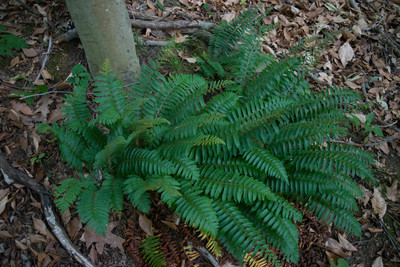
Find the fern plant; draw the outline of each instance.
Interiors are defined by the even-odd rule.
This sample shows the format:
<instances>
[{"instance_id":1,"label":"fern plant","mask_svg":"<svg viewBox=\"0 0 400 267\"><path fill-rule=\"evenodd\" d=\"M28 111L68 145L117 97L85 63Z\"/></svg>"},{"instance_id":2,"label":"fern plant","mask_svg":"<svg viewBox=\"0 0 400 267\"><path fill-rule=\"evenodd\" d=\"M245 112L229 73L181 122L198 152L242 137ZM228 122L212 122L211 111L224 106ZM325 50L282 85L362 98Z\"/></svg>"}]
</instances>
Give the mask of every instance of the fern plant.
<instances>
[{"instance_id":1,"label":"fern plant","mask_svg":"<svg viewBox=\"0 0 400 267\"><path fill-rule=\"evenodd\" d=\"M23 48L28 48L28 46L26 42L21 38L15 35L4 33L6 32L6 28L2 25L0 23L0 56L13 56L12 51L14 49L19 50Z\"/></svg>"},{"instance_id":2,"label":"fern plant","mask_svg":"<svg viewBox=\"0 0 400 267\"><path fill-rule=\"evenodd\" d=\"M61 126L53 124L52 131L58 138L63 159L83 174L78 177L64 180L56 190L58 208L64 210L77 201L77 209L82 220L100 233L104 233L109 219L109 211L122 211L124 197L141 212L149 214L151 206L149 191L158 192L165 203L187 223L210 237L214 237L231 253L240 260L256 257L280 266L274 247L280 250L285 260L297 263L299 258L297 222L301 222L302 214L295 206L302 205L328 223L353 234L360 235L360 226L352 213L357 207L354 197L362 194L352 178L356 175L362 178L373 179L367 166L373 161L369 154L352 146L331 142L345 135L348 118L344 115L355 108L359 97L355 92L334 87L312 94L302 74L310 67L308 56L298 52L307 47L304 43L296 47L280 61L261 52L258 39L271 28L260 26L260 17L252 10L248 10L230 24L222 23L215 30L208 53L199 61L202 72L197 74L179 74L163 77L154 62L142 67L141 76L127 96L106 61L102 75L95 84L95 101L98 105L94 113L88 108L86 96L87 76L78 73L73 94L66 98L65 115L68 120ZM308 49L308 54L317 55L317 49Z\"/></svg>"}]
</instances>

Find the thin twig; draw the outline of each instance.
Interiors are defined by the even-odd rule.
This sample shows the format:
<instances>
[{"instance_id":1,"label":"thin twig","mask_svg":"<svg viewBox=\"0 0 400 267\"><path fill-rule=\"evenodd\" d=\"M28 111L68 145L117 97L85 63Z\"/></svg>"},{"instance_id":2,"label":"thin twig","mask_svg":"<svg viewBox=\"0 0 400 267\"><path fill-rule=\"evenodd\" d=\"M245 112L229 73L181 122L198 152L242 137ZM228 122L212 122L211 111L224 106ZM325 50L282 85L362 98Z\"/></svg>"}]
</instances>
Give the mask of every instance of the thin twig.
<instances>
[{"instance_id":1,"label":"thin twig","mask_svg":"<svg viewBox=\"0 0 400 267\"><path fill-rule=\"evenodd\" d=\"M51 193L49 189L41 183L31 178L23 172L11 166L2 152L0 150L0 171L8 177L6 178L15 182L23 184L31 190L40 195L44 216L52 232L57 238L66 251L79 263L83 266L88 267L94 267L94 264L79 251L72 242L57 216L56 210L52 201Z\"/></svg>"},{"instance_id":2,"label":"thin twig","mask_svg":"<svg viewBox=\"0 0 400 267\"><path fill-rule=\"evenodd\" d=\"M382 219L379 219L380 224L385 233L395 249L398 255L400 256L400 250L399 250L397 242L392 236L389 232L385 223L384 223Z\"/></svg>"},{"instance_id":3,"label":"thin twig","mask_svg":"<svg viewBox=\"0 0 400 267\"><path fill-rule=\"evenodd\" d=\"M13 89L23 90L32 91L30 90L35 90L35 88L26 87L22 87L8 83L4 81L1 79L0 78L0 83L5 85ZM7 89L6 87L5 89Z\"/></svg>"},{"instance_id":4,"label":"thin twig","mask_svg":"<svg viewBox=\"0 0 400 267\"><path fill-rule=\"evenodd\" d=\"M203 247L196 247L196 251L197 249L202 255L204 257L215 267L220 267L219 263L217 261L211 254L208 250Z\"/></svg>"},{"instance_id":5,"label":"thin twig","mask_svg":"<svg viewBox=\"0 0 400 267\"><path fill-rule=\"evenodd\" d=\"M146 28L162 30L174 29L191 28L199 28L208 30L214 27L215 25L214 23L194 20L193 21L181 20L158 21L153 21L139 20L132 19L131 21L132 27L139 28Z\"/></svg>"},{"instance_id":6,"label":"thin twig","mask_svg":"<svg viewBox=\"0 0 400 267\"><path fill-rule=\"evenodd\" d=\"M398 121L397 120L392 123L385 125L381 125L383 126L378 125L379 128L389 128L397 124Z\"/></svg>"},{"instance_id":7,"label":"thin twig","mask_svg":"<svg viewBox=\"0 0 400 267\"><path fill-rule=\"evenodd\" d=\"M40 78L42 71L43 71L48 60L49 55L51 50L52 44L52 39L50 36L49 41L48 48L44 58L42 62L41 68L35 80L35 83Z\"/></svg>"},{"instance_id":8,"label":"thin twig","mask_svg":"<svg viewBox=\"0 0 400 267\"><path fill-rule=\"evenodd\" d=\"M321 80L317 77L311 72L308 72L308 76L310 77L318 83L325 86L330 86L330 84Z\"/></svg>"},{"instance_id":9,"label":"thin twig","mask_svg":"<svg viewBox=\"0 0 400 267\"><path fill-rule=\"evenodd\" d=\"M368 147L373 146L377 146L391 141L396 139L400 138L400 136L396 135L398 136L393 135L393 136L388 137L381 141L380 142L372 143L365 144L364 146Z\"/></svg>"},{"instance_id":10,"label":"thin twig","mask_svg":"<svg viewBox=\"0 0 400 267\"><path fill-rule=\"evenodd\" d=\"M39 96L41 96L54 93L66 94L73 93L70 91L47 91L49 92L40 93L29 95L22 97L19 98L19 100L27 99L28 98Z\"/></svg>"},{"instance_id":11,"label":"thin twig","mask_svg":"<svg viewBox=\"0 0 400 267\"><path fill-rule=\"evenodd\" d=\"M368 31L369 31L379 27L382 22L385 18L385 15L383 15L381 19L376 23L370 27L368 27L363 30Z\"/></svg>"}]
</instances>

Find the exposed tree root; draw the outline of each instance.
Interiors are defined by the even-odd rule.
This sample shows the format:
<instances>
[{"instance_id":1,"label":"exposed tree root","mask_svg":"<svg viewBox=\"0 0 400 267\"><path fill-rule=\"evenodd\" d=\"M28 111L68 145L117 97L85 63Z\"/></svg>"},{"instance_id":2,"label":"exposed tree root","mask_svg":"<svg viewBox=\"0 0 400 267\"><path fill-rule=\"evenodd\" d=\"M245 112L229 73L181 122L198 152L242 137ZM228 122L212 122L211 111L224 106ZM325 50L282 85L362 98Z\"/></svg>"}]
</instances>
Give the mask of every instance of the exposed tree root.
<instances>
[{"instance_id":1,"label":"exposed tree root","mask_svg":"<svg viewBox=\"0 0 400 267\"><path fill-rule=\"evenodd\" d=\"M214 23L199 21L192 20L192 21L185 20L181 20L159 21L151 21L141 20L133 19L135 20L131 20L132 27L139 28L146 28L162 30L173 29L195 28L198 28L207 30L212 28L216 25Z\"/></svg>"},{"instance_id":2,"label":"exposed tree root","mask_svg":"<svg viewBox=\"0 0 400 267\"><path fill-rule=\"evenodd\" d=\"M52 200L50 191L42 184L31 178L26 174L19 170L14 168L8 163L6 158L0 150L0 170L2 173L6 182L9 183L16 182L24 185L36 193L40 195L42 206L46 220L52 232L57 238L66 251L81 265L87 267L94 267L94 264L81 253L77 249L71 241L56 214L54 205Z\"/></svg>"}]
</instances>

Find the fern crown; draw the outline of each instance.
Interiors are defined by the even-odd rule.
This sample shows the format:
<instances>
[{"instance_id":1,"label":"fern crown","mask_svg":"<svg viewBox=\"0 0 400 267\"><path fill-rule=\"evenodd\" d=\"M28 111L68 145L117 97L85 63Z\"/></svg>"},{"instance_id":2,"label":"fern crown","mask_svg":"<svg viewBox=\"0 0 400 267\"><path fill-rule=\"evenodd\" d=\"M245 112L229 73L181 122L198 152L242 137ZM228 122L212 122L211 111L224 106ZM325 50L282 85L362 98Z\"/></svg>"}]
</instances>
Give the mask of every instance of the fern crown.
<instances>
[{"instance_id":1,"label":"fern crown","mask_svg":"<svg viewBox=\"0 0 400 267\"><path fill-rule=\"evenodd\" d=\"M104 65L103 76L96 78L95 97L97 108L94 114L87 105L86 88L85 76L78 71L74 92L66 98L65 116L68 120L61 127L54 123L52 131L58 138L63 159L83 174L78 177L64 180L56 190L57 204L62 211L77 201L77 209L82 220L104 235L111 211L121 212L125 198L140 212L149 213L151 208L150 192L158 192L162 200L188 224L200 230L206 235L217 239L228 251L241 260L248 256L263 258L279 267L280 263L272 248L279 248L284 259L297 263L299 235L295 224L303 219L298 207L303 206L321 219L352 234L361 235L360 225L351 212L358 209L354 197L362 194L351 177L373 178L367 166L373 160L369 154L351 146L330 142L345 135L348 118L344 115L355 108L358 94L345 89L333 87L317 93L312 93L302 74L311 66L300 52L308 47L307 42L297 45L280 61L261 52L259 38L272 28L260 26L260 17L251 9L229 24L222 22L216 29L210 43L209 52L198 60L201 70L198 74L178 74L167 77L162 76L154 62L142 68L141 75L128 96L113 73L107 60ZM156 247L150 238L143 246L146 255ZM308 49L308 54L318 55L318 49Z\"/></svg>"}]
</instances>

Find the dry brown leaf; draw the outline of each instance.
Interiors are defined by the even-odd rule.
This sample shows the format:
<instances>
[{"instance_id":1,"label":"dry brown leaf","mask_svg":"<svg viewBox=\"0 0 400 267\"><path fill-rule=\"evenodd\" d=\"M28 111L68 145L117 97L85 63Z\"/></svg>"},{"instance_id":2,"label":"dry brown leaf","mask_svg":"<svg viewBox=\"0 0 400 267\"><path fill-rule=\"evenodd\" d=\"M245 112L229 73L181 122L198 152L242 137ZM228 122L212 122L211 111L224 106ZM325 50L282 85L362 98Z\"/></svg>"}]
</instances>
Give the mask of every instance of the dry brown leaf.
<instances>
[{"instance_id":1,"label":"dry brown leaf","mask_svg":"<svg viewBox=\"0 0 400 267\"><path fill-rule=\"evenodd\" d=\"M42 16L47 17L47 12L45 11L46 7L47 6L43 7L42 7L37 4L33 5L36 7L38 11Z\"/></svg>"},{"instance_id":2,"label":"dry brown leaf","mask_svg":"<svg viewBox=\"0 0 400 267\"><path fill-rule=\"evenodd\" d=\"M383 232L383 229L375 228L368 228L368 232L369 231L372 233L378 233Z\"/></svg>"},{"instance_id":3,"label":"dry brown leaf","mask_svg":"<svg viewBox=\"0 0 400 267\"><path fill-rule=\"evenodd\" d=\"M374 213L378 215L381 220L385 214L387 209L387 205L381 194L381 193L378 188L374 188L373 198L371 200L373 211Z\"/></svg>"},{"instance_id":4,"label":"dry brown leaf","mask_svg":"<svg viewBox=\"0 0 400 267\"><path fill-rule=\"evenodd\" d=\"M26 250L28 247L19 241L17 240L15 240L15 243L17 247L18 248L22 250Z\"/></svg>"},{"instance_id":5,"label":"dry brown leaf","mask_svg":"<svg viewBox=\"0 0 400 267\"><path fill-rule=\"evenodd\" d=\"M172 229L176 231L178 230L178 229L175 223L163 220L160 221Z\"/></svg>"},{"instance_id":6,"label":"dry brown leaf","mask_svg":"<svg viewBox=\"0 0 400 267\"><path fill-rule=\"evenodd\" d=\"M37 51L33 48L22 48L23 52L25 55L26 56L32 58L32 57L36 57L38 55Z\"/></svg>"},{"instance_id":7,"label":"dry brown leaf","mask_svg":"<svg viewBox=\"0 0 400 267\"><path fill-rule=\"evenodd\" d=\"M359 113L355 113L351 114L351 115L355 116L359 119L362 124L365 124L366 122L366 115Z\"/></svg>"},{"instance_id":8,"label":"dry brown leaf","mask_svg":"<svg viewBox=\"0 0 400 267\"><path fill-rule=\"evenodd\" d=\"M359 25L354 25L352 28L353 33L358 37L361 37L362 31Z\"/></svg>"},{"instance_id":9,"label":"dry brown leaf","mask_svg":"<svg viewBox=\"0 0 400 267\"><path fill-rule=\"evenodd\" d=\"M18 56L14 58L10 61L10 68L12 68L16 66L20 61Z\"/></svg>"},{"instance_id":10,"label":"dry brown leaf","mask_svg":"<svg viewBox=\"0 0 400 267\"><path fill-rule=\"evenodd\" d=\"M0 238L12 238L13 236L7 231L0 231Z\"/></svg>"},{"instance_id":11,"label":"dry brown leaf","mask_svg":"<svg viewBox=\"0 0 400 267\"><path fill-rule=\"evenodd\" d=\"M81 229L82 227L82 223L76 216L73 220L68 223L66 228L67 228L68 235L73 239L75 238Z\"/></svg>"},{"instance_id":12,"label":"dry brown leaf","mask_svg":"<svg viewBox=\"0 0 400 267\"><path fill-rule=\"evenodd\" d=\"M381 256L380 256L374 260L371 266L372 267L384 267L383 261Z\"/></svg>"},{"instance_id":13,"label":"dry brown leaf","mask_svg":"<svg viewBox=\"0 0 400 267\"><path fill-rule=\"evenodd\" d=\"M175 43L181 43L185 41L187 39L188 35L182 35L180 36L175 39Z\"/></svg>"},{"instance_id":14,"label":"dry brown leaf","mask_svg":"<svg viewBox=\"0 0 400 267\"><path fill-rule=\"evenodd\" d=\"M228 12L230 13L226 13L220 18L223 20L225 20L229 23L230 22L235 18L236 14L235 12Z\"/></svg>"},{"instance_id":15,"label":"dry brown leaf","mask_svg":"<svg viewBox=\"0 0 400 267\"><path fill-rule=\"evenodd\" d=\"M149 219L144 215L140 215L139 218L139 225L141 228L147 235L151 236L155 235L153 234L152 225L152 221Z\"/></svg>"},{"instance_id":16,"label":"dry brown leaf","mask_svg":"<svg viewBox=\"0 0 400 267\"><path fill-rule=\"evenodd\" d=\"M34 227L39 233L43 235L47 235L47 229L46 225L43 221L39 219L33 218Z\"/></svg>"},{"instance_id":17,"label":"dry brown leaf","mask_svg":"<svg viewBox=\"0 0 400 267\"><path fill-rule=\"evenodd\" d=\"M397 179L393 179L392 185L390 187L386 186L386 195L388 199L394 202L397 202L399 199L399 193L397 188L398 184L398 180Z\"/></svg>"},{"instance_id":18,"label":"dry brown leaf","mask_svg":"<svg viewBox=\"0 0 400 267\"><path fill-rule=\"evenodd\" d=\"M191 6L190 5L188 1L186 0L179 0L179 2L187 7Z\"/></svg>"},{"instance_id":19,"label":"dry brown leaf","mask_svg":"<svg viewBox=\"0 0 400 267\"><path fill-rule=\"evenodd\" d=\"M386 143L383 143L378 146L380 150L382 150L385 154L389 154L390 152L389 148L388 143L384 142Z\"/></svg>"},{"instance_id":20,"label":"dry brown leaf","mask_svg":"<svg viewBox=\"0 0 400 267\"><path fill-rule=\"evenodd\" d=\"M146 2L149 8L153 10L154 11L156 11L156 9L152 1L151 0L147 0Z\"/></svg>"},{"instance_id":21,"label":"dry brown leaf","mask_svg":"<svg viewBox=\"0 0 400 267\"><path fill-rule=\"evenodd\" d=\"M50 112L48 106L54 101L47 95L40 98L37 104L39 107L34 111L34 115L35 114L39 112L41 113L41 115L39 119L40 121L45 122L47 121L47 116L49 112Z\"/></svg>"},{"instance_id":22,"label":"dry brown leaf","mask_svg":"<svg viewBox=\"0 0 400 267\"><path fill-rule=\"evenodd\" d=\"M118 222L110 222L107 228L105 237L102 235L95 232L87 227L84 228L85 234L84 239L85 237L86 247L88 248L94 243L95 243L97 252L101 255L103 252L104 246L105 244L109 244L111 248L116 248L118 247L124 254L123 244L126 240L112 233L111 231L117 226Z\"/></svg>"},{"instance_id":23,"label":"dry brown leaf","mask_svg":"<svg viewBox=\"0 0 400 267\"><path fill-rule=\"evenodd\" d=\"M354 56L354 52L352 46L347 42L340 47L339 52L339 57L344 67L346 67L348 63L352 60Z\"/></svg>"},{"instance_id":24,"label":"dry brown leaf","mask_svg":"<svg viewBox=\"0 0 400 267\"><path fill-rule=\"evenodd\" d=\"M353 246L345 237L340 234L338 234L338 237L339 241L343 248L347 250L348 251L354 252L359 250Z\"/></svg>"},{"instance_id":25,"label":"dry brown leaf","mask_svg":"<svg viewBox=\"0 0 400 267\"><path fill-rule=\"evenodd\" d=\"M51 80L53 79L52 76L47 70L43 69L41 72L42 77L46 80Z\"/></svg>"},{"instance_id":26,"label":"dry brown leaf","mask_svg":"<svg viewBox=\"0 0 400 267\"><path fill-rule=\"evenodd\" d=\"M223 3L227 6L232 6L238 4L240 0L227 0Z\"/></svg>"},{"instance_id":27,"label":"dry brown leaf","mask_svg":"<svg viewBox=\"0 0 400 267\"><path fill-rule=\"evenodd\" d=\"M95 246L92 246L89 253L89 257L92 262L97 263L98 261L98 252L96 250Z\"/></svg>"},{"instance_id":28,"label":"dry brown leaf","mask_svg":"<svg viewBox=\"0 0 400 267\"><path fill-rule=\"evenodd\" d=\"M352 89L361 89L361 86L351 81L347 80L345 83L346 85Z\"/></svg>"},{"instance_id":29,"label":"dry brown leaf","mask_svg":"<svg viewBox=\"0 0 400 267\"><path fill-rule=\"evenodd\" d=\"M36 152L37 155L39 151L39 144L41 140L40 136L34 131L32 131L30 135L31 135L33 144Z\"/></svg>"},{"instance_id":30,"label":"dry brown leaf","mask_svg":"<svg viewBox=\"0 0 400 267\"><path fill-rule=\"evenodd\" d=\"M1 200L0 201L0 215L5 211L6 205L8 201L8 196L6 196Z\"/></svg>"},{"instance_id":31,"label":"dry brown leaf","mask_svg":"<svg viewBox=\"0 0 400 267\"><path fill-rule=\"evenodd\" d=\"M31 243L47 243L47 241L45 237L41 235L35 234L29 234L29 238Z\"/></svg>"},{"instance_id":32,"label":"dry brown leaf","mask_svg":"<svg viewBox=\"0 0 400 267\"><path fill-rule=\"evenodd\" d=\"M10 192L10 189L8 188L4 189L1 189L0 192L0 200L7 196Z\"/></svg>"},{"instance_id":33,"label":"dry brown leaf","mask_svg":"<svg viewBox=\"0 0 400 267\"><path fill-rule=\"evenodd\" d=\"M197 62L196 58L193 58L186 55L181 51L181 52L178 53L178 54L181 58L186 60L187 62L191 63L195 63Z\"/></svg>"},{"instance_id":34,"label":"dry brown leaf","mask_svg":"<svg viewBox=\"0 0 400 267\"><path fill-rule=\"evenodd\" d=\"M351 253L347 252L347 253L343 251L342 246L338 241L332 238L329 238L325 243L325 247L330 251L344 258L351 255Z\"/></svg>"},{"instance_id":35,"label":"dry brown leaf","mask_svg":"<svg viewBox=\"0 0 400 267\"><path fill-rule=\"evenodd\" d=\"M26 115L33 115L32 109L26 104L28 103L17 101L11 100L13 101L10 101L12 108L16 111L22 113Z\"/></svg>"}]
</instances>

